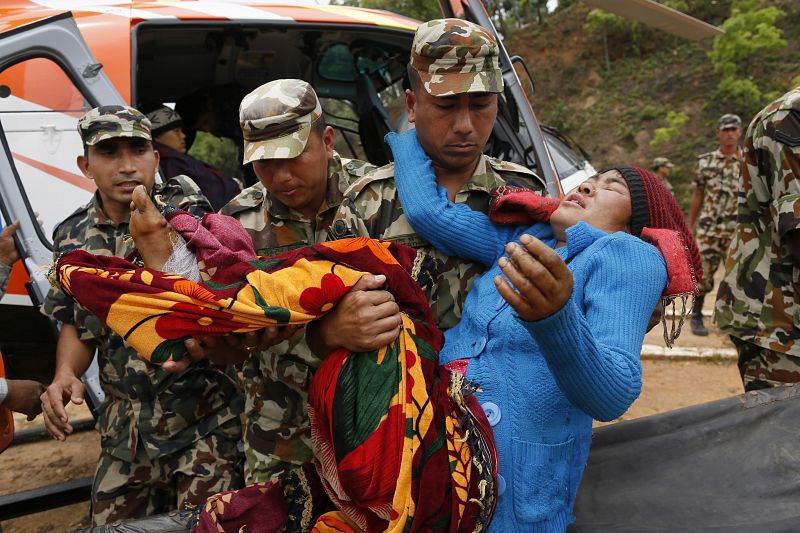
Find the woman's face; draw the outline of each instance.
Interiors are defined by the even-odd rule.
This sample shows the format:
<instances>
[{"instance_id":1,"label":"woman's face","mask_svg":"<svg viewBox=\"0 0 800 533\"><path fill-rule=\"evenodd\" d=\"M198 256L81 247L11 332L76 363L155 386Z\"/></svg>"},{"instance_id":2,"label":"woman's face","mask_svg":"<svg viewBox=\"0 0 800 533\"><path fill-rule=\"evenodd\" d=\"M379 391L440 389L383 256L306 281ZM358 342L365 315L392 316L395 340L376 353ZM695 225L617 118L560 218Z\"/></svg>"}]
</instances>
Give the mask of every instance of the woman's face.
<instances>
[{"instance_id":1,"label":"woman's face","mask_svg":"<svg viewBox=\"0 0 800 533\"><path fill-rule=\"evenodd\" d=\"M560 240L565 240L565 230L581 221L586 222L596 228L609 233L620 231L630 232L629 225L632 213L630 193L622 175L617 170L610 170L588 179L568 194L564 198L552 216L550 222L556 237Z\"/></svg>"}]
</instances>

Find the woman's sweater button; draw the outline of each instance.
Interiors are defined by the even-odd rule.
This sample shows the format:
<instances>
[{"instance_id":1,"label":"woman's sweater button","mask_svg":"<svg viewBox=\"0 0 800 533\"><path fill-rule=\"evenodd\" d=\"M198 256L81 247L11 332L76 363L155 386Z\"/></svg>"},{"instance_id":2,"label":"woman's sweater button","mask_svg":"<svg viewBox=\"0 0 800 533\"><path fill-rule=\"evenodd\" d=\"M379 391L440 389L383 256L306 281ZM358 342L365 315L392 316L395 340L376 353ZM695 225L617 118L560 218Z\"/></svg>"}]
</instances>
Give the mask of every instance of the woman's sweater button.
<instances>
[{"instance_id":1,"label":"woman's sweater button","mask_svg":"<svg viewBox=\"0 0 800 533\"><path fill-rule=\"evenodd\" d=\"M494 427L500 420L502 415L499 406L492 402L486 402L480 405L485 413L490 426Z\"/></svg>"}]
</instances>

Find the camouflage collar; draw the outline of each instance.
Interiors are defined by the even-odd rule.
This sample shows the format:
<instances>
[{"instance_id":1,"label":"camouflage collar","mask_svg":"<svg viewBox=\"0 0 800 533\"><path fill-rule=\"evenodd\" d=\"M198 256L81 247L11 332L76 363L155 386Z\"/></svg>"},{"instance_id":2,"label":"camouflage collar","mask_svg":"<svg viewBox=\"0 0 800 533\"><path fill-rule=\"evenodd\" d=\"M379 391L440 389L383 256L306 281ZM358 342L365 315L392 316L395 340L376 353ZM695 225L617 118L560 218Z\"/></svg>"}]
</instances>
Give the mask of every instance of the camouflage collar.
<instances>
[{"instance_id":1,"label":"camouflage collar","mask_svg":"<svg viewBox=\"0 0 800 533\"><path fill-rule=\"evenodd\" d=\"M737 161L742 161L741 148L738 146L736 152L729 157L723 154L720 148L717 148L713 153L715 159L726 160L731 159Z\"/></svg>"},{"instance_id":2,"label":"camouflage collar","mask_svg":"<svg viewBox=\"0 0 800 533\"><path fill-rule=\"evenodd\" d=\"M482 155L472 175L466 183L459 189L459 194L474 191L482 191L488 193L494 188L506 184L507 180L502 177L501 172L513 172L532 177L537 176L532 171L520 165L504 161L484 155Z\"/></svg>"},{"instance_id":3,"label":"camouflage collar","mask_svg":"<svg viewBox=\"0 0 800 533\"><path fill-rule=\"evenodd\" d=\"M343 198L343 193L349 184L345 176L341 159L338 153L334 151L333 156L328 162L328 177L326 195L318 211L318 215L322 214L328 211L337 209L341 203ZM275 198L265 193L263 202L271 218L295 221L309 222L307 218L299 212L285 205Z\"/></svg>"},{"instance_id":4,"label":"camouflage collar","mask_svg":"<svg viewBox=\"0 0 800 533\"><path fill-rule=\"evenodd\" d=\"M102 200L100 196L99 191L95 191L90 202L86 206L88 216L90 220L94 220L97 226L111 226L116 228L129 225L129 216L118 224L114 223L103 210L102 204Z\"/></svg>"}]
</instances>

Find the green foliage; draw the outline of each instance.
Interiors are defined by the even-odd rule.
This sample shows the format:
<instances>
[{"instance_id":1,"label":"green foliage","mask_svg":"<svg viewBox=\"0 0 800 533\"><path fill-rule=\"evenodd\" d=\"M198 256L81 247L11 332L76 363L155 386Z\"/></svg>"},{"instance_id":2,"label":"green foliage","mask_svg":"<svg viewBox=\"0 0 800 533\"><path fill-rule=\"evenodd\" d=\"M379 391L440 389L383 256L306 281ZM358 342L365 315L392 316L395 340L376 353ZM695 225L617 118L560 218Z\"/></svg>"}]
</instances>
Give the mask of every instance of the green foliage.
<instances>
[{"instance_id":1,"label":"green foliage","mask_svg":"<svg viewBox=\"0 0 800 533\"><path fill-rule=\"evenodd\" d=\"M689 11L689 3L685 0L669 0L661 2L666 6L678 11L685 13Z\"/></svg>"},{"instance_id":2,"label":"green foliage","mask_svg":"<svg viewBox=\"0 0 800 533\"><path fill-rule=\"evenodd\" d=\"M796 75L791 82L791 88L794 88L800 86L800 75Z\"/></svg>"},{"instance_id":3,"label":"green foliage","mask_svg":"<svg viewBox=\"0 0 800 533\"><path fill-rule=\"evenodd\" d=\"M688 122L688 116L682 112L668 111L666 119L667 127L657 128L654 133L654 137L650 144L651 148L657 148L680 135L681 127Z\"/></svg>"},{"instance_id":4,"label":"green foliage","mask_svg":"<svg viewBox=\"0 0 800 533\"><path fill-rule=\"evenodd\" d=\"M239 177L241 174L241 169L239 155L234 142L230 139L217 137L209 133L198 131L195 139L188 153L192 156L202 161L219 169L223 174L233 177Z\"/></svg>"},{"instance_id":5,"label":"green foliage","mask_svg":"<svg viewBox=\"0 0 800 533\"><path fill-rule=\"evenodd\" d=\"M574 115L572 111L571 106L562 100L560 100L553 105L549 118L548 123L563 133L568 133L574 128L573 119Z\"/></svg>"},{"instance_id":6,"label":"green foliage","mask_svg":"<svg viewBox=\"0 0 800 533\"><path fill-rule=\"evenodd\" d=\"M734 0L732 6L732 15L721 25L725 33L715 38L712 49L708 54L716 72L720 73L722 77L717 87L718 97L735 103L738 109L750 113L759 109L765 100L764 87L760 87L752 78L752 72L757 63L782 51L788 42L781 37L781 30L774 24L786 14L776 7L760 8L758 0Z\"/></svg>"},{"instance_id":7,"label":"green foliage","mask_svg":"<svg viewBox=\"0 0 800 533\"><path fill-rule=\"evenodd\" d=\"M593 9L587 14L584 26L584 31L591 37L596 39L601 38L605 35L609 35L615 32L627 31L628 23L625 19L607 11L600 9Z\"/></svg>"}]
</instances>

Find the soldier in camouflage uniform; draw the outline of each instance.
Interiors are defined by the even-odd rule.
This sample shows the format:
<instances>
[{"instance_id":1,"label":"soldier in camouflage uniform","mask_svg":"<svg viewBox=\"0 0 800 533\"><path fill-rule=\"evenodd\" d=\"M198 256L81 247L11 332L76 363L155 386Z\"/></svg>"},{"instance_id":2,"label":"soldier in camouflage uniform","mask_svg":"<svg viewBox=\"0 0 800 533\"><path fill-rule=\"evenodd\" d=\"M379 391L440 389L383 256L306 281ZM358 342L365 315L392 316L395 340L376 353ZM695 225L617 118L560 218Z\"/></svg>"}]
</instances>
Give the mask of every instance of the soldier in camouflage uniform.
<instances>
[{"instance_id":1,"label":"soldier in camouflage uniform","mask_svg":"<svg viewBox=\"0 0 800 533\"><path fill-rule=\"evenodd\" d=\"M208 361L191 365L185 372L174 375L139 358L120 336L113 333L98 319L73 302L54 286L46 298L43 312L61 323L54 380L41 399L47 428L56 439L63 440L72 432L64 407L65 400L82 404L84 388L79 378L86 370L97 347L101 386L106 398L98 408L98 424L102 449L95 476L92 493L92 511L94 524L164 512L189 504L201 505L210 494L241 486L240 462L237 444L241 436L242 397L234 373L213 367ZM134 246L128 235L132 191L140 183L153 192L154 201L173 204L198 216L212 209L193 181L182 175L154 187L158 155L153 149L149 121L135 109L121 106L104 106L91 110L77 123L84 145L84 154L78 157L78 167L99 187L92 199L57 226L54 232L54 258L69 250L83 249L95 254L126 257Z\"/></svg>"},{"instance_id":2,"label":"soldier in camouflage uniform","mask_svg":"<svg viewBox=\"0 0 800 533\"><path fill-rule=\"evenodd\" d=\"M375 167L361 161L342 159L334 150L334 130L325 124L318 98L312 87L302 80L284 79L267 83L246 96L240 105L240 122L244 139L244 164L252 163L260 182L235 197L221 212L237 219L251 235L257 253L264 257L323 241L347 186ZM310 351L301 332L266 350L256 352L246 359L242 368L245 384L245 475L248 483L267 481L291 467L312 460L309 422L305 406L309 382L321 360Z\"/></svg>"},{"instance_id":3,"label":"soldier in camouflage uniform","mask_svg":"<svg viewBox=\"0 0 800 533\"><path fill-rule=\"evenodd\" d=\"M674 196L674 190L668 178L670 176L673 165L666 157L658 157L653 159L651 169L660 179L668 189Z\"/></svg>"},{"instance_id":4,"label":"soldier in camouflage uniform","mask_svg":"<svg viewBox=\"0 0 800 533\"><path fill-rule=\"evenodd\" d=\"M545 183L527 168L485 156L483 151L496 119L498 93L503 91L503 81L498 58L498 47L493 37L482 27L460 19L444 19L426 22L417 29L412 46L409 73L412 89L405 92L410 122L414 122L420 142L432 160L439 184L447 189L451 199L484 212L488 210L490 190L495 187L509 185L531 188L544 193ZM451 328L459 321L464 300L474 280L484 269L479 264L446 255L433 248L414 232L403 213L393 176L393 165L389 164L374 171L355 183L347 193L332 228L333 239L356 234L395 241L423 250L427 259L419 280L442 330ZM341 345L342 339L338 332L349 331L340 323L343 318L337 309L319 322L319 332L328 347Z\"/></svg>"},{"instance_id":5,"label":"soldier in camouflage uniform","mask_svg":"<svg viewBox=\"0 0 800 533\"><path fill-rule=\"evenodd\" d=\"M694 335L705 336L709 334L703 322L702 310L705 296L713 289L715 273L727 254L735 226L737 187L740 174L742 158L738 143L742 133L741 119L737 115L727 114L720 117L717 124L716 135L719 140L719 146L717 150L699 156L697 176L694 182L695 186L691 200L688 220L690 228L695 229L695 238L702 257L703 280L692 311L691 328Z\"/></svg>"},{"instance_id":6,"label":"soldier in camouflage uniform","mask_svg":"<svg viewBox=\"0 0 800 533\"><path fill-rule=\"evenodd\" d=\"M757 115L749 126L744 143L744 164L739 186L737 222L730 254L725 262L725 276L719 287L715 311L715 319L720 328L731 336L739 355L739 367L746 391L800 381L800 237L800 86L770 104Z\"/></svg>"}]
</instances>

